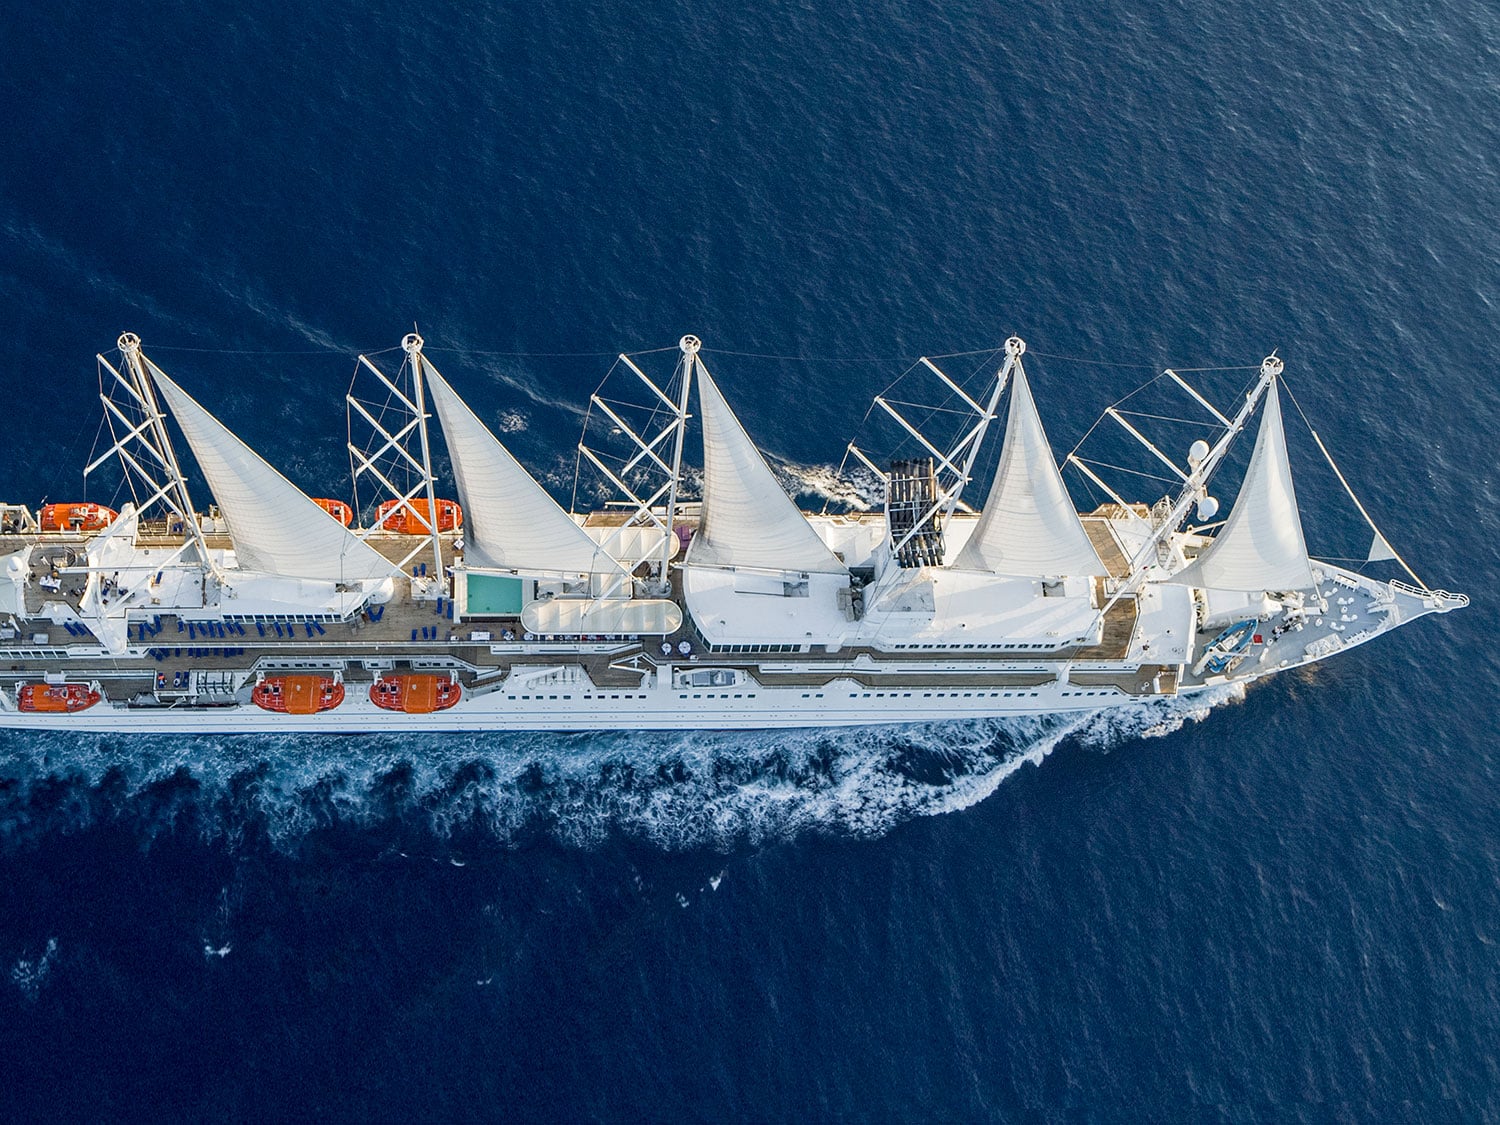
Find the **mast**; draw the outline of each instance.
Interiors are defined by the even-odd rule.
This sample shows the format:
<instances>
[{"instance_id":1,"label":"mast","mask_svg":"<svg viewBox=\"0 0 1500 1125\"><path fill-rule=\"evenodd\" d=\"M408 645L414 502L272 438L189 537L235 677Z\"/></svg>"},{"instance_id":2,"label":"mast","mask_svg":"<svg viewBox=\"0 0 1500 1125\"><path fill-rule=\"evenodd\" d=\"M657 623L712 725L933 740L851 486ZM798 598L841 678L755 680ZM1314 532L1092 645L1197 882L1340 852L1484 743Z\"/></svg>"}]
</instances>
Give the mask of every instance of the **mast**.
<instances>
[{"instance_id":1,"label":"mast","mask_svg":"<svg viewBox=\"0 0 1500 1125\"><path fill-rule=\"evenodd\" d=\"M1021 356L1027 347L1021 338L1013 336L1005 341L1006 358L998 374L990 395L981 414L979 422L975 426L959 479L948 497L943 509L942 522L946 524L956 507L967 484L971 479L971 472L989 425L995 419L999 399L1005 388L1013 369L1021 368ZM977 405L944 376L945 382L954 387L971 406L977 409ZM931 368L931 363L925 360Z\"/></svg>"},{"instance_id":2,"label":"mast","mask_svg":"<svg viewBox=\"0 0 1500 1125\"><path fill-rule=\"evenodd\" d=\"M899 537L892 531L889 536L892 556L897 558L911 540L933 528L941 533L957 509L973 514L974 509L962 500L987 429L997 416L998 403L1014 371L1022 370L1020 358L1026 346L1022 339L1013 335L1004 342L1006 357L997 374L986 402L982 405L924 355L918 361L975 415L976 420L946 452L936 446L883 395L877 395L873 401L931 456L935 467L936 495L922 498L923 513ZM879 466L851 441L847 449L871 471L890 482L890 471Z\"/></svg>"},{"instance_id":3,"label":"mast","mask_svg":"<svg viewBox=\"0 0 1500 1125\"><path fill-rule=\"evenodd\" d=\"M690 334L682 337L678 343L683 353L683 374L677 402L678 426L674 441L666 515L659 575L662 592L669 590L668 563L675 533L674 524L685 435L688 397L702 341Z\"/></svg>"},{"instance_id":4,"label":"mast","mask_svg":"<svg viewBox=\"0 0 1500 1125\"><path fill-rule=\"evenodd\" d=\"M600 550L612 557L627 553L625 533L634 528L648 528L661 531L660 551L654 544L631 557L631 571L636 564L647 564L652 572L644 582L653 595L670 590L669 567L673 551L673 528L680 491L679 484L689 398L695 367L702 369L696 357L701 343L690 334L679 341L683 355L672 376L682 378L675 395L669 393L671 381L660 387L628 354L619 354L616 363L634 375L649 393L651 401L645 404L630 398L606 397L610 374L591 397L577 451L619 493L630 512L622 523L598 544ZM597 447L590 437L589 423L595 412L613 428L599 435ZM630 574L619 567L611 579L611 589L617 589ZM629 444L628 450L619 450L617 438ZM664 407L668 420L663 424L660 420ZM630 391L622 387L617 394L628 395Z\"/></svg>"},{"instance_id":5,"label":"mast","mask_svg":"<svg viewBox=\"0 0 1500 1125\"><path fill-rule=\"evenodd\" d=\"M1179 526L1225 455L1232 441L1243 429L1250 416L1284 367L1283 361L1274 354L1263 359L1259 378L1221 436L1200 461L1190 462L1190 473L1182 474L1184 483L1176 501L1130 560L1130 569L1125 580L1100 611L1101 618L1118 600L1136 587L1159 543Z\"/></svg>"},{"instance_id":6,"label":"mast","mask_svg":"<svg viewBox=\"0 0 1500 1125\"><path fill-rule=\"evenodd\" d=\"M157 453L168 476L165 487L159 491L169 498L182 516L197 549L202 566L217 578L222 578L209 553L204 535L188 492L186 482L165 425L165 417L157 399L154 386L145 369L139 335L126 331L117 340L130 376L130 389L144 408L148 418Z\"/></svg>"},{"instance_id":7,"label":"mast","mask_svg":"<svg viewBox=\"0 0 1500 1125\"><path fill-rule=\"evenodd\" d=\"M1159 528L1155 530L1132 561L1132 578L1142 565L1141 558L1148 549L1153 550L1158 542L1179 525L1197 499L1226 453L1234 438L1240 433L1265 394L1284 369L1283 361L1274 354L1263 359L1259 378L1229 426L1203 459L1195 465L1191 465L1178 498Z\"/></svg>"},{"instance_id":8,"label":"mast","mask_svg":"<svg viewBox=\"0 0 1500 1125\"><path fill-rule=\"evenodd\" d=\"M428 504L427 520L432 544L435 576L441 582L444 576L443 559L437 504L431 463L424 390L422 348L424 340L414 331L403 338L402 345L412 365L414 395L422 468L424 474Z\"/></svg>"}]
</instances>

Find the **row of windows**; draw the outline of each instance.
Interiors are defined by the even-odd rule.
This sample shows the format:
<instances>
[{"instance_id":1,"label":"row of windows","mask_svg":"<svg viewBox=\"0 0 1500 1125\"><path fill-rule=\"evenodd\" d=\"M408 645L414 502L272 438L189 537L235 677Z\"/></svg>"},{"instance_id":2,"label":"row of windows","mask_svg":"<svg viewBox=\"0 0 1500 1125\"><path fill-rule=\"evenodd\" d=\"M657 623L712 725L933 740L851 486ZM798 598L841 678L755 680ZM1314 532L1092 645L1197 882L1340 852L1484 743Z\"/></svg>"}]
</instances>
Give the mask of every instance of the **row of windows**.
<instances>
[{"instance_id":1,"label":"row of windows","mask_svg":"<svg viewBox=\"0 0 1500 1125\"><path fill-rule=\"evenodd\" d=\"M897 650L920 650L924 651L939 650L947 651L972 650L1054 650L1065 646L1061 644L966 644L962 645L948 644L898 644L892 647Z\"/></svg>"},{"instance_id":2,"label":"row of windows","mask_svg":"<svg viewBox=\"0 0 1500 1125\"><path fill-rule=\"evenodd\" d=\"M775 653L794 653L801 652L805 646L791 644L763 644L759 645L711 645L707 646L710 652L717 653L739 653L752 654Z\"/></svg>"},{"instance_id":3,"label":"row of windows","mask_svg":"<svg viewBox=\"0 0 1500 1125\"><path fill-rule=\"evenodd\" d=\"M647 694L601 694L596 696L592 695L584 695L582 700L589 701L647 699ZM511 696L512 699L518 698L525 701L536 700L570 700L574 697L570 694L556 695L536 695L524 694L519 696Z\"/></svg>"},{"instance_id":4,"label":"row of windows","mask_svg":"<svg viewBox=\"0 0 1500 1125\"><path fill-rule=\"evenodd\" d=\"M923 692L921 698L988 698L1037 697L1038 693L1034 691ZM913 692L865 692L850 694L849 698L912 698ZM646 694L601 694L597 696L587 695L581 697L586 701L648 699ZM1063 697L1101 696L1114 694L1114 689L1062 692ZM554 695L535 695L523 694L516 698L527 701L536 700L572 700L572 694ZM756 698L756 693L710 694L706 698L714 699L729 699ZM319 667L311 663L278 663L277 667ZM802 698L824 699L824 693L802 693ZM691 699L705 699L703 693L692 693ZM679 694L679 699L689 699L689 694Z\"/></svg>"},{"instance_id":5,"label":"row of windows","mask_svg":"<svg viewBox=\"0 0 1500 1125\"><path fill-rule=\"evenodd\" d=\"M928 692L922 693L921 698L982 698L1037 697L1038 693L1034 691L993 691L989 692L964 692L936 693ZM850 693L850 698L912 698L913 692L893 692L878 692Z\"/></svg>"}]
</instances>

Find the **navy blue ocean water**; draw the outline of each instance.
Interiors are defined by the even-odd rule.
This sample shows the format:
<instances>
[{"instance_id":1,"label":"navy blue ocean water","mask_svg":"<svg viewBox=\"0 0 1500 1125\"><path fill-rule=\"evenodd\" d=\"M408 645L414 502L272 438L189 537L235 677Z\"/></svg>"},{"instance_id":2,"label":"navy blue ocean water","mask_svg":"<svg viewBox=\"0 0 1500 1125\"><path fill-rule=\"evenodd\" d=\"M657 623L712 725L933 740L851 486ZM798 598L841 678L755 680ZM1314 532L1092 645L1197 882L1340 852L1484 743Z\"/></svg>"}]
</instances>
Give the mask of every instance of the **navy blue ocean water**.
<instances>
[{"instance_id":1,"label":"navy blue ocean water","mask_svg":"<svg viewBox=\"0 0 1500 1125\"><path fill-rule=\"evenodd\" d=\"M1497 798L1497 309L1500 298L1500 13L1484 3L1045 4L576 4L89 4L60 0L0 14L7 130L0 176L0 319L6 341L4 500L76 499L98 421L94 356L131 329L156 361L311 493L347 492L343 397L357 351L392 348L415 321L447 376L566 501L581 413L614 355L701 335L708 363L762 446L798 472L835 463L870 399L918 357L988 348L1019 332L1054 447L1069 450L1100 409L1161 368L1250 364L1279 347L1292 389L1396 546L1430 582L1473 595L1474 606L1197 711L1169 707L1100 720L781 734L288 739L0 738L0 1115L9 1120L369 1119L498 1120L1496 1120L1500 1102L1500 808ZM1315 553L1362 555L1357 518L1308 516ZM1338 483L1308 461L1298 492L1309 513L1339 510Z\"/></svg>"}]
</instances>

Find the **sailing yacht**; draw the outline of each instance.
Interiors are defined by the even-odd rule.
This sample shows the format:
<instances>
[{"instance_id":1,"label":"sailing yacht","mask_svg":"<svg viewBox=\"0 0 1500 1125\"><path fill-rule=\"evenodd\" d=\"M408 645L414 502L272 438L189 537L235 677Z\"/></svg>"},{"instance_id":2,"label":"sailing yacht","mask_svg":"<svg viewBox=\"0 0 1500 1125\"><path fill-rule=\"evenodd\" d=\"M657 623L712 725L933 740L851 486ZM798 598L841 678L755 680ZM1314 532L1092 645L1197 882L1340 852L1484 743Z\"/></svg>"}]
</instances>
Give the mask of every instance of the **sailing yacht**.
<instances>
[{"instance_id":1,"label":"sailing yacht","mask_svg":"<svg viewBox=\"0 0 1500 1125\"><path fill-rule=\"evenodd\" d=\"M1465 606L1468 598L1422 584L1348 491L1374 535L1369 562L1398 564L1410 579L1380 579L1309 555L1292 478L1281 404L1282 360L1269 356L1233 414L1222 411L1177 371L1162 373L1202 411L1212 439L1195 441L1180 465L1115 406L1105 412L1173 475L1174 491L1151 505L1125 499L1076 451L1063 460L1109 500L1079 513L1042 425L1017 338L1008 339L981 393L970 393L929 359L919 361L965 420L951 445L937 445L886 395L874 404L912 449L882 464L853 443L848 455L880 483L881 503L866 510L808 513L796 506L707 368L696 337L683 337L672 382L659 385L628 355L619 367L648 398L649 424L632 423L618 400L595 394L590 407L627 446L619 456L582 442L579 459L597 469L616 499L595 511L570 512L536 481L424 354L422 337L410 333L395 377L362 355L355 371L374 393L348 395L354 484L378 491L379 506L308 497L146 356L135 334L120 336L117 359L97 356L111 445L86 468L86 476L115 465L130 499L117 509L80 504L45 519L22 504L0 504L0 727L171 732L718 729L901 723L1109 709L1246 682L1331 657L1420 617ZM1258 416L1253 449L1231 510L1220 524L1209 486L1229 451ZM1008 391L997 469L978 509L965 497ZM683 451L694 403L702 435L701 496L689 498ZM444 495L431 466L439 433L448 453L456 499ZM197 470L191 477L178 454L179 435Z\"/></svg>"}]
</instances>

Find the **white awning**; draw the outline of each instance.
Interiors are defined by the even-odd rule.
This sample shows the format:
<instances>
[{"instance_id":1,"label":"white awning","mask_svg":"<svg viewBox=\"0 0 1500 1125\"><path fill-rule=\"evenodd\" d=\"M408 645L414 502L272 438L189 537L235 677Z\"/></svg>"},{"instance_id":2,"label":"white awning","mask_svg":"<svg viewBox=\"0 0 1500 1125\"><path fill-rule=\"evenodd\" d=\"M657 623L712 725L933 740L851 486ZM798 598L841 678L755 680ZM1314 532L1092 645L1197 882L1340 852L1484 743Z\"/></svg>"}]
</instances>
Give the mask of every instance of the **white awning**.
<instances>
[{"instance_id":1,"label":"white awning","mask_svg":"<svg viewBox=\"0 0 1500 1125\"><path fill-rule=\"evenodd\" d=\"M974 532L951 565L956 569L979 570L1024 577L1101 576L1108 574L1093 547L1064 484L1048 442L1023 370L1018 363L1013 371L1010 408L999 466Z\"/></svg>"},{"instance_id":2,"label":"white awning","mask_svg":"<svg viewBox=\"0 0 1500 1125\"><path fill-rule=\"evenodd\" d=\"M465 520L465 559L473 566L538 575L586 576L592 573L618 573L619 564L595 544L593 540L500 443L425 357L421 366L446 439Z\"/></svg>"},{"instance_id":3,"label":"white awning","mask_svg":"<svg viewBox=\"0 0 1500 1125\"><path fill-rule=\"evenodd\" d=\"M1224 526L1205 551L1187 567L1162 581L1205 588L1257 592L1307 589L1314 585L1290 470L1277 383L1273 382L1266 393L1261 424L1246 475Z\"/></svg>"},{"instance_id":4,"label":"white awning","mask_svg":"<svg viewBox=\"0 0 1500 1125\"><path fill-rule=\"evenodd\" d=\"M633 566L646 559L658 560L662 553L664 529L647 525L634 525L627 527L584 524L583 528L593 541L625 565ZM675 558L679 551L679 540L673 533L667 546L669 559Z\"/></svg>"},{"instance_id":5,"label":"white awning","mask_svg":"<svg viewBox=\"0 0 1500 1125\"><path fill-rule=\"evenodd\" d=\"M523 608L521 618L525 630L542 635L667 635L677 632L682 626L682 611L675 602L664 599L612 599L553 598L532 601Z\"/></svg>"},{"instance_id":6,"label":"white awning","mask_svg":"<svg viewBox=\"0 0 1500 1125\"><path fill-rule=\"evenodd\" d=\"M686 565L754 568L774 571L846 574L848 569L833 554L783 489L705 369L698 364L698 384L704 443L704 478L702 523L688 550Z\"/></svg>"},{"instance_id":7,"label":"white awning","mask_svg":"<svg viewBox=\"0 0 1500 1125\"><path fill-rule=\"evenodd\" d=\"M188 442L227 524L239 563L244 569L289 577L349 584L393 574L393 564L353 534L265 461L151 362L142 357Z\"/></svg>"}]
</instances>

